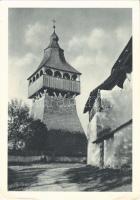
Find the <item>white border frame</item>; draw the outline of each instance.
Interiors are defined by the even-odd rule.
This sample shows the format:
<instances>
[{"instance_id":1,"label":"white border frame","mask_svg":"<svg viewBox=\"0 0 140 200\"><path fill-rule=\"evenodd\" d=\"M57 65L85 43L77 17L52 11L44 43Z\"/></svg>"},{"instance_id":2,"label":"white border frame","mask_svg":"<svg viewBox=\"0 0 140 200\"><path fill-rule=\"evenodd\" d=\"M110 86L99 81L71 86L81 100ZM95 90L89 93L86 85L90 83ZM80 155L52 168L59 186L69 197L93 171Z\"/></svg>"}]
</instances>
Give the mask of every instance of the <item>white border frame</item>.
<instances>
[{"instance_id":1,"label":"white border frame","mask_svg":"<svg viewBox=\"0 0 140 200\"><path fill-rule=\"evenodd\" d=\"M140 155L139 157L140 145L139 143L140 139L140 132L139 134L140 126L140 73L139 69L140 65L139 55L140 51L139 40L140 35L139 28L140 28L139 23L140 23L139 16L139 0L109 1L70 1L10 1L1 1L0 4L0 64L1 70L0 89L1 93L0 102L0 152L0 176L1 180L0 187L0 200L3 196L3 199L30 199L34 200L59 199L63 200L72 199L79 199L79 200L87 198L89 200L94 198L96 200L100 199L109 200L121 200L140 199ZM7 121L8 117L7 114L8 92L8 8L23 8L21 7L28 8L86 8L132 8L133 20L133 56L133 120L133 183L133 192L25 192L17 192L7 191Z\"/></svg>"}]
</instances>

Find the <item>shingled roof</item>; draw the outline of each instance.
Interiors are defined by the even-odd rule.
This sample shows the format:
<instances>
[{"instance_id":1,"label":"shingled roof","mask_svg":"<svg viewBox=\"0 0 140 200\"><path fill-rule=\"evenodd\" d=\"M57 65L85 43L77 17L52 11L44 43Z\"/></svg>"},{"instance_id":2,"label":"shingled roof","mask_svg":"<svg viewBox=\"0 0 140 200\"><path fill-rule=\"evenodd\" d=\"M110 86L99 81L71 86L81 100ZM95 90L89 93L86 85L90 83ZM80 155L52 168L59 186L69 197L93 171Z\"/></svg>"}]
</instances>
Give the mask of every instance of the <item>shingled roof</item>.
<instances>
[{"instance_id":1,"label":"shingled roof","mask_svg":"<svg viewBox=\"0 0 140 200\"><path fill-rule=\"evenodd\" d=\"M40 69L44 66L50 68L51 68L68 72L76 73L77 74L81 74L81 73L71 66L66 60L64 54L64 50L60 48L59 44L58 43L59 39L57 35L54 29L54 31L50 38L50 42L47 48L45 49L44 50L44 55L42 60L36 71L31 75L28 79L32 76Z\"/></svg>"}]
</instances>

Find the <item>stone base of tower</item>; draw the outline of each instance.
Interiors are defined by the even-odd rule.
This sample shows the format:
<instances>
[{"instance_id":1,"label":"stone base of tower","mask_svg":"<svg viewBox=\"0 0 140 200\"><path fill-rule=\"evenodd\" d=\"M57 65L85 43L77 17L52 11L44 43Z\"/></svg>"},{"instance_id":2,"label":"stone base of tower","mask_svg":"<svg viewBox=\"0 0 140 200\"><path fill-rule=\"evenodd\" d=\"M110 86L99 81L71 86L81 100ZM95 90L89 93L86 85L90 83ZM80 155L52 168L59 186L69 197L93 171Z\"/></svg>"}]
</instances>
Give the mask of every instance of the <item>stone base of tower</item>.
<instances>
[{"instance_id":1,"label":"stone base of tower","mask_svg":"<svg viewBox=\"0 0 140 200\"><path fill-rule=\"evenodd\" d=\"M37 99L33 102L32 111L32 117L35 119L39 119L46 124L48 131L48 140L46 146L46 152L53 155L58 156L86 156L87 146L87 140L76 111L75 97L68 97L66 98L61 96L49 96L46 92L41 98Z\"/></svg>"}]
</instances>

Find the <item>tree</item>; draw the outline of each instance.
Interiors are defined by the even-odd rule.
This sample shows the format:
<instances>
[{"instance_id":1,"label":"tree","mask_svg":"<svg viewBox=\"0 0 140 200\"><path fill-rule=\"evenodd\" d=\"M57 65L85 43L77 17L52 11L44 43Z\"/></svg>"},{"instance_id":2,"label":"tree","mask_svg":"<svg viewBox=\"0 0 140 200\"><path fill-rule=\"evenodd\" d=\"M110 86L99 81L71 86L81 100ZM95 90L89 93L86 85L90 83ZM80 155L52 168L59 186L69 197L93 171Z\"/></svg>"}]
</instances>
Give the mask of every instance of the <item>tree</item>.
<instances>
[{"instance_id":1,"label":"tree","mask_svg":"<svg viewBox=\"0 0 140 200\"><path fill-rule=\"evenodd\" d=\"M25 136L27 129L28 125L31 123L32 119L29 115L29 108L23 101L15 99L12 99L8 104L8 140L13 142L14 149L17 149L17 143L22 140Z\"/></svg>"},{"instance_id":2,"label":"tree","mask_svg":"<svg viewBox=\"0 0 140 200\"><path fill-rule=\"evenodd\" d=\"M42 152L46 150L47 142L47 138L48 134L46 125L39 120L34 120L28 125L27 129L28 127L28 137L26 137L26 146L27 150Z\"/></svg>"},{"instance_id":3,"label":"tree","mask_svg":"<svg viewBox=\"0 0 140 200\"><path fill-rule=\"evenodd\" d=\"M8 105L8 138L9 142L12 141L13 145L13 149L16 150L24 148L26 150L36 151L41 152L45 150L46 149L47 135L47 129L46 125L39 120L35 120L30 117L29 108L23 101L15 99L14 99L10 101Z\"/></svg>"}]
</instances>

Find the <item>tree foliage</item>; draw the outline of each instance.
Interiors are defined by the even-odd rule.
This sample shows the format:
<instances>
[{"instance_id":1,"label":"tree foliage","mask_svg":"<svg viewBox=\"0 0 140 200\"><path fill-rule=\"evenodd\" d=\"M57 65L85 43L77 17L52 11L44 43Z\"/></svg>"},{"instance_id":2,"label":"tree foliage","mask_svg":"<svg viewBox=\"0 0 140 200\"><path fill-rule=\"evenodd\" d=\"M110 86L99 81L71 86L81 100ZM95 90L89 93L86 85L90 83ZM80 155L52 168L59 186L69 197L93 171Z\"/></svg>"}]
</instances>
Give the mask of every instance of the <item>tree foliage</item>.
<instances>
[{"instance_id":1,"label":"tree foliage","mask_svg":"<svg viewBox=\"0 0 140 200\"><path fill-rule=\"evenodd\" d=\"M29 116L29 110L28 106L21 101L22 100L12 99L8 104L8 139L13 141L15 149L18 141L23 139L23 138L26 133L26 131L27 127L32 119Z\"/></svg>"},{"instance_id":2,"label":"tree foliage","mask_svg":"<svg viewBox=\"0 0 140 200\"><path fill-rule=\"evenodd\" d=\"M45 143L47 138L47 130L46 125L45 125L39 120L35 120L30 117L29 108L23 101L15 99L12 99L8 104L8 136L9 144L11 140L12 141L13 147L16 151L17 150L24 147L26 149L40 151L45 147Z\"/></svg>"},{"instance_id":3,"label":"tree foliage","mask_svg":"<svg viewBox=\"0 0 140 200\"><path fill-rule=\"evenodd\" d=\"M28 137L26 139L27 143L26 146L28 150L30 150L42 152L46 149L47 139L47 129L45 124L44 124L39 120L34 120L29 124L28 129Z\"/></svg>"}]
</instances>

